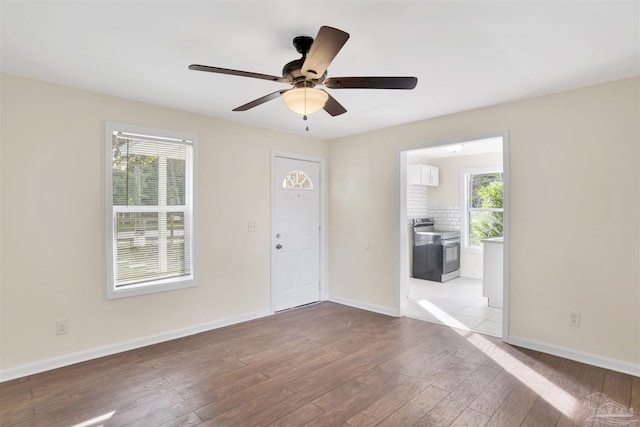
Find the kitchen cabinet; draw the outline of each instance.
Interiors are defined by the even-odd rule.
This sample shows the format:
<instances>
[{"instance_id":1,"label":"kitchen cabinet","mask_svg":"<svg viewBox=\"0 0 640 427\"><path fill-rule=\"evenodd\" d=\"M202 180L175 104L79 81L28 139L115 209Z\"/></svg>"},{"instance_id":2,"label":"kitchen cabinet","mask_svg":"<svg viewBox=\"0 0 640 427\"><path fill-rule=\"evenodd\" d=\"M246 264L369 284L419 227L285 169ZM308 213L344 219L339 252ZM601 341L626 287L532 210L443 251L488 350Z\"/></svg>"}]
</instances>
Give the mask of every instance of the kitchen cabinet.
<instances>
[{"instance_id":1,"label":"kitchen cabinet","mask_svg":"<svg viewBox=\"0 0 640 427\"><path fill-rule=\"evenodd\" d=\"M439 186L439 171L438 167L420 164L414 165L408 165L407 170L407 183L410 185L418 185Z\"/></svg>"},{"instance_id":2,"label":"kitchen cabinet","mask_svg":"<svg viewBox=\"0 0 640 427\"><path fill-rule=\"evenodd\" d=\"M483 296L488 298L488 306L503 309L503 237L497 237L483 240Z\"/></svg>"}]
</instances>

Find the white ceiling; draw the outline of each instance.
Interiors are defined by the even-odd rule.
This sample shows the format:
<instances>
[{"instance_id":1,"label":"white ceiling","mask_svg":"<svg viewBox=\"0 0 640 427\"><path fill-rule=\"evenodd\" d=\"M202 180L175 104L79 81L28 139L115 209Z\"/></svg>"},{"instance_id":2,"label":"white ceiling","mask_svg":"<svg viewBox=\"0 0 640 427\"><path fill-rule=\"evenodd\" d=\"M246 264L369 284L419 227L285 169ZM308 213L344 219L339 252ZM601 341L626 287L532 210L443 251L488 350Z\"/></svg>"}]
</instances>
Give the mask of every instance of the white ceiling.
<instances>
[{"instance_id":1,"label":"white ceiling","mask_svg":"<svg viewBox=\"0 0 640 427\"><path fill-rule=\"evenodd\" d=\"M640 74L639 1L484 1L318 1L182 1L162 2L140 1L43 1L1 1L1 35L0 68L4 72L302 135L306 123L277 99L245 112L231 112L233 108L289 85L268 81L187 70L189 64L196 63L280 76L283 65L299 56L290 42L296 35L315 35L322 24L348 31L351 37L328 69L328 77L392 75L419 77L415 91L367 90L328 90L349 112L334 118L322 111L309 117L310 137L329 139L529 97L632 76Z\"/></svg>"},{"instance_id":2,"label":"white ceiling","mask_svg":"<svg viewBox=\"0 0 640 427\"><path fill-rule=\"evenodd\" d=\"M478 140L468 141L426 148L411 150L407 152L407 158L412 163L434 159L457 157L482 154L503 152L503 141L502 137L493 137ZM449 151L449 149L457 146L460 151Z\"/></svg>"}]
</instances>

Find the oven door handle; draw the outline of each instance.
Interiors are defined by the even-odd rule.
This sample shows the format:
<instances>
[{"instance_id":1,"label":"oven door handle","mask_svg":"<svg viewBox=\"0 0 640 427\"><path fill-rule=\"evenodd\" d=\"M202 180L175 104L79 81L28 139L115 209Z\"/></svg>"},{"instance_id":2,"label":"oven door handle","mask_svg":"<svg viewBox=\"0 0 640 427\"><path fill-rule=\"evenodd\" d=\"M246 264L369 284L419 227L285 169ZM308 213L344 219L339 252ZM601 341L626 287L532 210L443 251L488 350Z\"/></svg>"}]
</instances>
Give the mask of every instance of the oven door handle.
<instances>
[{"instance_id":1,"label":"oven door handle","mask_svg":"<svg viewBox=\"0 0 640 427\"><path fill-rule=\"evenodd\" d=\"M443 240L441 241L442 246L452 246L459 245L460 243L460 239L458 238L454 238L456 239L449 239Z\"/></svg>"}]
</instances>

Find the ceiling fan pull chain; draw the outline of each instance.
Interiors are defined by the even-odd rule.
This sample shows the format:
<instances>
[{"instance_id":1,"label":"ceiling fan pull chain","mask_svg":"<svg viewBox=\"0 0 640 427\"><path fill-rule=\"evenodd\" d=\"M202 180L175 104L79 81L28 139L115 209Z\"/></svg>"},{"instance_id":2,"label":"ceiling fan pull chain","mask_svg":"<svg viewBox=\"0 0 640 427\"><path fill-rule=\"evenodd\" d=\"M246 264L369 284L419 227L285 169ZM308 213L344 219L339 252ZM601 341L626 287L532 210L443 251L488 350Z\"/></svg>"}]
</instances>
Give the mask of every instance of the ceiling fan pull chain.
<instances>
[{"instance_id":1,"label":"ceiling fan pull chain","mask_svg":"<svg viewBox=\"0 0 640 427\"><path fill-rule=\"evenodd\" d=\"M303 120L307 121L308 119L308 117L306 113L306 105L307 105L306 101L306 97L307 91L306 90L307 88L305 84L304 89L304 110L305 112L303 116ZM307 124L305 131L308 132L309 132L309 128Z\"/></svg>"}]
</instances>

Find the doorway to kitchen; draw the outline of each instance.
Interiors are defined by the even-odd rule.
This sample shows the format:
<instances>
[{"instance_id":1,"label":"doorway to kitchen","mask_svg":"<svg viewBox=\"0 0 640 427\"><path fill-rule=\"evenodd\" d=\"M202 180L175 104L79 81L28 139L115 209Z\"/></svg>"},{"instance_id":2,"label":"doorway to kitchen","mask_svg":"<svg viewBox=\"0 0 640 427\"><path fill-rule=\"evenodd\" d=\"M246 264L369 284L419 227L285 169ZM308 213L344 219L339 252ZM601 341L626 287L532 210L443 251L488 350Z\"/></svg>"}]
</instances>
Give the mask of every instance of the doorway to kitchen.
<instances>
[{"instance_id":1,"label":"doorway to kitchen","mask_svg":"<svg viewBox=\"0 0 640 427\"><path fill-rule=\"evenodd\" d=\"M509 222L508 165L508 136L506 132L485 137L415 148L400 152L400 240L398 289L399 311L401 315L503 338L508 337L508 226Z\"/></svg>"}]
</instances>

